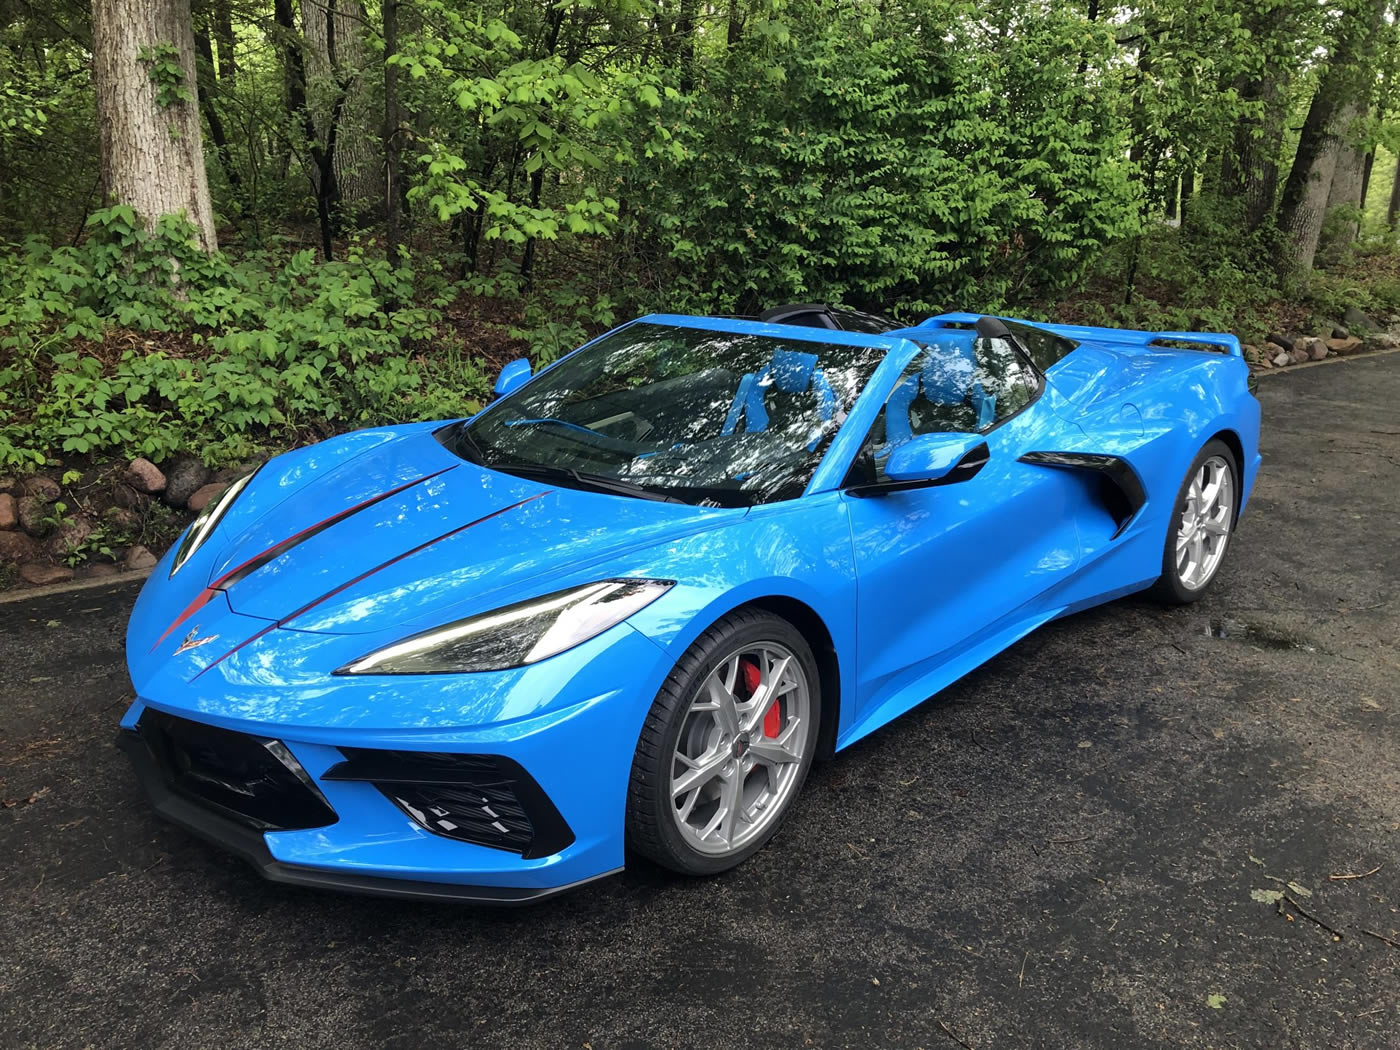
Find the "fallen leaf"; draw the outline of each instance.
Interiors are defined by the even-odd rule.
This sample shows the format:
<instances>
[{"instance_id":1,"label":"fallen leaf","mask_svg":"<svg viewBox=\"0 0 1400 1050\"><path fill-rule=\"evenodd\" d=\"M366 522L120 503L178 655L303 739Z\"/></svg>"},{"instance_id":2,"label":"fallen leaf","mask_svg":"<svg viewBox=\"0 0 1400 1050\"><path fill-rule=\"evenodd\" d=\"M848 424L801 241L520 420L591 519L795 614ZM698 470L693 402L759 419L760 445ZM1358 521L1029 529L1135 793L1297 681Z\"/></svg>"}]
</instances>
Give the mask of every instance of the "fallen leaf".
<instances>
[{"instance_id":1,"label":"fallen leaf","mask_svg":"<svg viewBox=\"0 0 1400 1050\"><path fill-rule=\"evenodd\" d=\"M1209 1008L1218 1010L1223 1008L1223 1005L1228 1001L1226 997L1217 993L1212 993L1206 998L1206 1003Z\"/></svg>"},{"instance_id":2,"label":"fallen leaf","mask_svg":"<svg viewBox=\"0 0 1400 1050\"><path fill-rule=\"evenodd\" d=\"M4 808L13 808L20 805L28 805L33 804L45 796L49 793L49 788L45 787L33 793L26 798L17 798L0 800L0 805Z\"/></svg>"},{"instance_id":3,"label":"fallen leaf","mask_svg":"<svg viewBox=\"0 0 1400 1050\"><path fill-rule=\"evenodd\" d=\"M1287 883L1288 888L1295 893L1309 898L1313 895L1311 890L1295 882L1291 881Z\"/></svg>"},{"instance_id":4,"label":"fallen leaf","mask_svg":"<svg viewBox=\"0 0 1400 1050\"><path fill-rule=\"evenodd\" d=\"M1084 740L1079 742L1077 746L1081 749L1091 748L1093 746L1091 741Z\"/></svg>"},{"instance_id":5,"label":"fallen leaf","mask_svg":"<svg viewBox=\"0 0 1400 1050\"><path fill-rule=\"evenodd\" d=\"M1265 889L1253 889L1251 892L1251 898L1257 903L1276 904L1282 900L1284 895L1282 891L1278 891Z\"/></svg>"}]
</instances>

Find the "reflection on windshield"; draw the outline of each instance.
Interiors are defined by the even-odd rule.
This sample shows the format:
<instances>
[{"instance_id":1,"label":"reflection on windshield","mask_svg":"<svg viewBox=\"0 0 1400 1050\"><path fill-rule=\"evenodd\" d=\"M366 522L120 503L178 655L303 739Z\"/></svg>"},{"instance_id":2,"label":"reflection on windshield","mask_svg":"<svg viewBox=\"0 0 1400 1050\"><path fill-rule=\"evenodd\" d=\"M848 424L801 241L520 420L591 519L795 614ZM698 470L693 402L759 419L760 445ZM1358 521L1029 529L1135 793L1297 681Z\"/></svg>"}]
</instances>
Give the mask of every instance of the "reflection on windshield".
<instances>
[{"instance_id":1,"label":"reflection on windshield","mask_svg":"<svg viewBox=\"0 0 1400 1050\"><path fill-rule=\"evenodd\" d=\"M844 418L886 350L803 340L649 324L632 324L567 358L443 441L458 454L497 469L543 468L576 473L575 484L622 482L606 490L625 492L627 484L696 503L738 507L799 496Z\"/></svg>"}]
</instances>

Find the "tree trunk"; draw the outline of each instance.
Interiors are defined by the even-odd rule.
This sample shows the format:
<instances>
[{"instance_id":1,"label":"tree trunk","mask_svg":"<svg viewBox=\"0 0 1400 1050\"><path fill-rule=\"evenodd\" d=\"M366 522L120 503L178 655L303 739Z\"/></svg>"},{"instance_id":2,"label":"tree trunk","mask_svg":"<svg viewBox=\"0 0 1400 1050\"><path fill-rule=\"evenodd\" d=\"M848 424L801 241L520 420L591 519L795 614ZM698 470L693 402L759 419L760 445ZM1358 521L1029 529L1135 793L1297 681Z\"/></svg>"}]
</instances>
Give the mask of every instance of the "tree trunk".
<instances>
[{"instance_id":1,"label":"tree trunk","mask_svg":"<svg viewBox=\"0 0 1400 1050\"><path fill-rule=\"evenodd\" d=\"M375 208L383 195L378 175L382 164L374 144L383 121L375 115L368 74L374 58L365 43L367 16L362 0L301 0L309 106L319 139L326 144L334 137L337 143L333 158L338 206L351 214Z\"/></svg>"},{"instance_id":2,"label":"tree trunk","mask_svg":"<svg viewBox=\"0 0 1400 1050\"><path fill-rule=\"evenodd\" d=\"M398 99L398 65L386 61L396 55L398 50L398 18L399 0L383 0L383 30L385 66L384 71L384 119L383 146L385 163L384 204L386 223L386 249L390 262L397 262L398 251L402 238L400 225L401 211L400 113Z\"/></svg>"},{"instance_id":3,"label":"tree trunk","mask_svg":"<svg viewBox=\"0 0 1400 1050\"><path fill-rule=\"evenodd\" d=\"M333 244L339 200L334 161L336 142L335 130L339 123L333 121L329 140L323 144L317 137L317 130L307 102L307 87L303 39L296 31L291 0L274 0L274 19L279 29L284 70L287 108L291 120L299 125L306 139L314 166L311 179L316 195L317 213L324 259L328 261L333 257Z\"/></svg>"},{"instance_id":4,"label":"tree trunk","mask_svg":"<svg viewBox=\"0 0 1400 1050\"><path fill-rule=\"evenodd\" d=\"M1387 225L1390 230L1400 232L1400 156L1397 156L1397 160L1387 212Z\"/></svg>"},{"instance_id":5,"label":"tree trunk","mask_svg":"<svg viewBox=\"0 0 1400 1050\"><path fill-rule=\"evenodd\" d=\"M230 90L236 73L235 40L232 22L231 0L216 0L214 6L213 29L217 46L217 75L224 90Z\"/></svg>"},{"instance_id":6,"label":"tree trunk","mask_svg":"<svg viewBox=\"0 0 1400 1050\"><path fill-rule=\"evenodd\" d=\"M1353 102L1337 107L1335 98L1327 97L1327 80L1325 76L1306 118L1292 170L1281 201L1280 227L1288 235L1291 247L1284 258L1283 271L1305 274L1312 270L1339 155L1343 146L1340 129L1358 109Z\"/></svg>"},{"instance_id":7,"label":"tree trunk","mask_svg":"<svg viewBox=\"0 0 1400 1050\"><path fill-rule=\"evenodd\" d=\"M1364 210L1367 203L1376 152L1376 148L1373 144L1365 153L1362 170L1359 205Z\"/></svg>"},{"instance_id":8,"label":"tree trunk","mask_svg":"<svg viewBox=\"0 0 1400 1050\"><path fill-rule=\"evenodd\" d=\"M195 99L196 67L190 0L93 0L93 81L101 132L103 184L107 199L131 206L149 225L165 214L183 213L195 229L201 247L210 253L218 248L204 162L200 114ZM150 74L158 67L140 57L163 45L174 47L171 57L183 75L180 85L166 84L164 105L159 98L161 90ZM177 87L187 98L174 97Z\"/></svg>"},{"instance_id":9,"label":"tree trunk","mask_svg":"<svg viewBox=\"0 0 1400 1050\"><path fill-rule=\"evenodd\" d=\"M1226 190L1242 203L1246 230L1257 230L1273 213L1278 190L1278 160L1288 108L1287 69L1272 69L1266 79L1247 82L1241 94L1248 100L1261 102L1260 118L1242 117L1233 131L1233 149L1227 155L1230 162L1222 167L1222 182Z\"/></svg>"},{"instance_id":10,"label":"tree trunk","mask_svg":"<svg viewBox=\"0 0 1400 1050\"><path fill-rule=\"evenodd\" d=\"M1290 247L1280 258L1282 273L1306 274L1312 269L1339 155L1346 144L1343 137L1368 102L1375 85L1375 72L1371 62L1388 0L1371 0L1369 7L1347 13L1339 27L1337 41L1328 59L1308 112L1280 204L1280 227L1289 237Z\"/></svg>"},{"instance_id":11,"label":"tree trunk","mask_svg":"<svg viewBox=\"0 0 1400 1050\"><path fill-rule=\"evenodd\" d=\"M1325 208L1329 214L1336 209L1346 209L1350 214L1337 220L1335 227L1329 223L1324 247L1332 249L1341 248L1355 243L1359 236L1358 212L1360 207L1364 160L1364 151L1351 141L1351 128L1341 128L1344 139L1337 151L1337 158Z\"/></svg>"},{"instance_id":12,"label":"tree trunk","mask_svg":"<svg viewBox=\"0 0 1400 1050\"><path fill-rule=\"evenodd\" d=\"M238 169L233 162L226 132L214 99L213 75L214 63L213 53L208 31L203 29L195 37L198 60L196 81L198 89L198 99L209 127L210 137L226 178L235 195L241 195L241 177Z\"/></svg>"}]
</instances>

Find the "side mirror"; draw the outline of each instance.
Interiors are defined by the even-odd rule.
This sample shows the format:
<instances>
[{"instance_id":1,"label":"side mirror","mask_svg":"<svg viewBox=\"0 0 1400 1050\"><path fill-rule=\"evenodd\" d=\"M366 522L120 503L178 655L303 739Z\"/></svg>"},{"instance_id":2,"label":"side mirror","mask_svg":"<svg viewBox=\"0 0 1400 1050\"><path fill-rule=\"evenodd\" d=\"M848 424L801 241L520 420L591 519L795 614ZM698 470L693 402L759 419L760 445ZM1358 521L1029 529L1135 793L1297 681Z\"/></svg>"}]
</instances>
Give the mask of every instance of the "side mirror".
<instances>
[{"instance_id":1,"label":"side mirror","mask_svg":"<svg viewBox=\"0 0 1400 1050\"><path fill-rule=\"evenodd\" d=\"M531 366L528 360L524 358L518 358L508 363L501 369L493 389L493 394L497 397L505 396L522 385L531 378L532 372Z\"/></svg>"},{"instance_id":2,"label":"side mirror","mask_svg":"<svg viewBox=\"0 0 1400 1050\"><path fill-rule=\"evenodd\" d=\"M977 474L989 459L990 451L984 438L977 434L955 432L922 434L914 437L895 448L885 466L885 475L893 484L886 489L898 489L950 484L968 480Z\"/></svg>"}]
</instances>

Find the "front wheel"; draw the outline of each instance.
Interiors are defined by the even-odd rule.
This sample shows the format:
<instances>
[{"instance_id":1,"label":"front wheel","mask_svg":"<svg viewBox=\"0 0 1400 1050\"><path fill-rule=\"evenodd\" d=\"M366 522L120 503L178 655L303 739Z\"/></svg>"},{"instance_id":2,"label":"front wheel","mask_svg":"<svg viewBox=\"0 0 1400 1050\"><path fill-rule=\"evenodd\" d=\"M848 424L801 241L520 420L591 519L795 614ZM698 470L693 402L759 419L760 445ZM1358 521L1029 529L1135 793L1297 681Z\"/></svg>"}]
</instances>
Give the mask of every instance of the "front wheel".
<instances>
[{"instance_id":1,"label":"front wheel","mask_svg":"<svg viewBox=\"0 0 1400 1050\"><path fill-rule=\"evenodd\" d=\"M1220 440L1212 440L1200 451L1183 481L1177 497L1178 512L1173 518L1165 541L1162 574L1153 591L1158 598L1173 604L1191 603L1201 597L1215 577L1224 559L1237 519L1239 491L1239 469L1232 451Z\"/></svg>"},{"instance_id":2,"label":"front wheel","mask_svg":"<svg viewBox=\"0 0 1400 1050\"><path fill-rule=\"evenodd\" d=\"M799 632L785 620L757 610L739 610L713 625L687 650L660 689L640 735L629 786L626 821L628 846L664 867L689 875L714 874L734 867L758 850L776 833L807 776L816 749L821 713L820 680L810 648Z\"/></svg>"}]
</instances>

